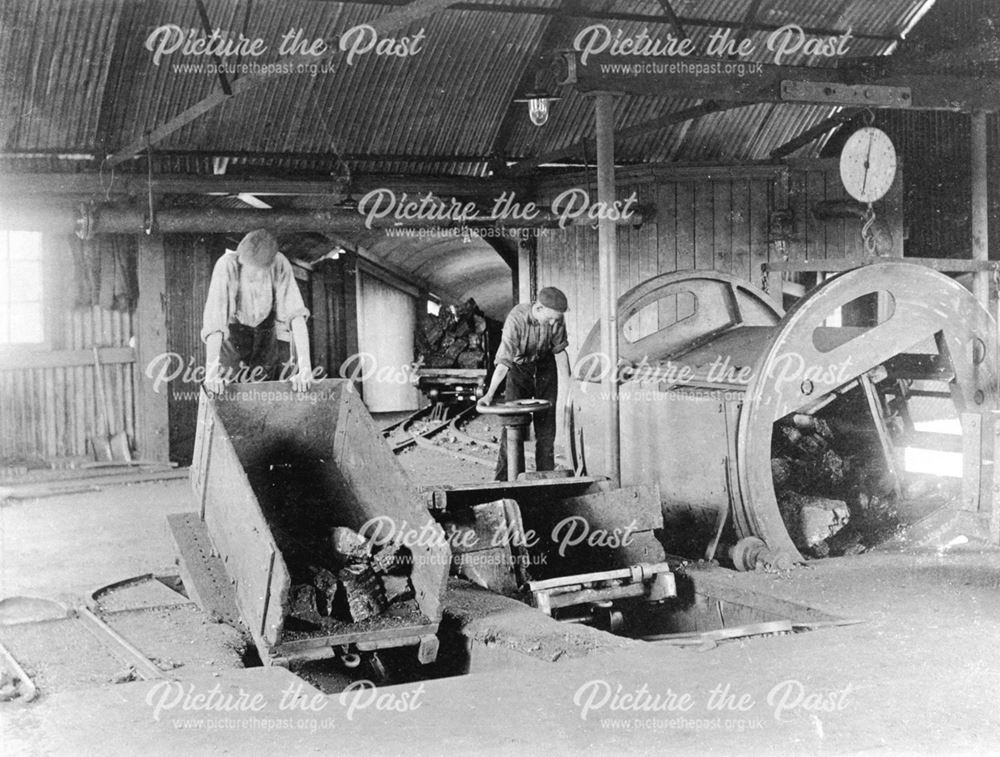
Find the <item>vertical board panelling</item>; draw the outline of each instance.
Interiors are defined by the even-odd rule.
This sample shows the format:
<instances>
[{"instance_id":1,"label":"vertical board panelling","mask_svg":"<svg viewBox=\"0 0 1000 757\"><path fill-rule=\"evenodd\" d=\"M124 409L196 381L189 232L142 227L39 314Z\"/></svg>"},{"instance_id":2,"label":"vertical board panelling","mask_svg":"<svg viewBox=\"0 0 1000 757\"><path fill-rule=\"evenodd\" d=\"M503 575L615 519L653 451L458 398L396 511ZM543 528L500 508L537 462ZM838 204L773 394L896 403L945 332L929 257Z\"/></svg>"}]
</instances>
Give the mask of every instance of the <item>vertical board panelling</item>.
<instances>
[{"instance_id":1,"label":"vertical board panelling","mask_svg":"<svg viewBox=\"0 0 1000 757\"><path fill-rule=\"evenodd\" d=\"M9 405L10 393L8 383L11 373L6 371L0 372L0 457L10 457L9 447L13 438L11 431L12 424L10 403Z\"/></svg>"},{"instance_id":2,"label":"vertical board panelling","mask_svg":"<svg viewBox=\"0 0 1000 757\"><path fill-rule=\"evenodd\" d=\"M676 184L672 182L657 182L655 189L657 208L655 221L657 228L656 234L658 242L658 273L668 273L678 270L676 243ZM658 324L662 325L677 320L676 303L663 299L658 304Z\"/></svg>"},{"instance_id":3,"label":"vertical board panelling","mask_svg":"<svg viewBox=\"0 0 1000 757\"><path fill-rule=\"evenodd\" d=\"M628 290L630 287L631 262L630 257L631 251L629 227L625 227L619 226L616 231L617 245L617 253L618 291L616 295ZM624 188L619 187L617 196L621 197Z\"/></svg>"},{"instance_id":4,"label":"vertical board panelling","mask_svg":"<svg viewBox=\"0 0 1000 757\"><path fill-rule=\"evenodd\" d=\"M9 383L12 376L12 372L2 371L0 375L0 433L0 455L7 457L11 456L10 447L14 439L11 429L13 425L10 388Z\"/></svg>"},{"instance_id":5,"label":"vertical board panelling","mask_svg":"<svg viewBox=\"0 0 1000 757\"><path fill-rule=\"evenodd\" d=\"M694 183L694 224L695 268L701 270L712 270L715 265L715 251L716 247L714 221L714 181L710 180Z\"/></svg>"},{"instance_id":6,"label":"vertical board panelling","mask_svg":"<svg viewBox=\"0 0 1000 757\"><path fill-rule=\"evenodd\" d=\"M57 451L57 426L58 406L56 400L56 373L58 369L51 368L46 370L38 370L39 378L44 397L44 403L43 407L45 411L43 415L45 431L44 447Z\"/></svg>"},{"instance_id":7,"label":"vertical board panelling","mask_svg":"<svg viewBox=\"0 0 1000 757\"><path fill-rule=\"evenodd\" d=\"M844 239L845 224L844 220L839 218L825 221L826 243L826 257L831 258L843 257L845 252ZM842 183L837 172L829 171L824 173L825 187L825 197L830 200L839 200L843 199Z\"/></svg>"},{"instance_id":8,"label":"vertical board panelling","mask_svg":"<svg viewBox=\"0 0 1000 757\"><path fill-rule=\"evenodd\" d=\"M52 370L52 386L53 398L52 402L53 432L53 438L55 446L55 454L61 456L66 454L66 405L64 388L66 369L58 367Z\"/></svg>"},{"instance_id":9,"label":"vertical board panelling","mask_svg":"<svg viewBox=\"0 0 1000 757\"><path fill-rule=\"evenodd\" d=\"M658 274L658 241L655 224L646 222L638 231L640 256L638 283L650 279ZM652 333L658 330L658 314L655 308L645 310L639 325L643 333ZM654 205L656 200L656 187L648 183L638 186L638 201L641 205L649 207Z\"/></svg>"},{"instance_id":10,"label":"vertical board panelling","mask_svg":"<svg viewBox=\"0 0 1000 757\"><path fill-rule=\"evenodd\" d=\"M731 209L731 199L733 180L727 179L712 182L713 196L713 224L715 239L714 252L714 269L728 273L733 273L733 229Z\"/></svg>"},{"instance_id":11,"label":"vertical board panelling","mask_svg":"<svg viewBox=\"0 0 1000 757\"><path fill-rule=\"evenodd\" d=\"M826 242L826 226L825 222L816 218L812 211L816 204L826 199L825 190L825 174L820 171L805 171L806 197L807 253L809 260L823 259L827 257Z\"/></svg>"},{"instance_id":12,"label":"vertical board panelling","mask_svg":"<svg viewBox=\"0 0 1000 757\"><path fill-rule=\"evenodd\" d=\"M61 259L46 261L49 265L44 282L46 296L50 301L45 317L52 319L46 331L51 340L50 352L85 352L86 363L66 366L30 367L30 357L23 367L6 366L0 372L0 389L3 393L0 456L15 456L33 460L89 454L87 436L97 433L98 403L91 347L127 347L132 333L130 314L89 304L75 305L77 273L69 262ZM111 415L112 430L130 429L130 365L108 364L103 369ZM66 249L63 239L47 236L43 242L44 255L60 256Z\"/></svg>"},{"instance_id":13,"label":"vertical board panelling","mask_svg":"<svg viewBox=\"0 0 1000 757\"><path fill-rule=\"evenodd\" d=\"M74 411L68 416L72 421L71 449L83 449L86 455L84 427L86 423L85 404L83 397L83 376L81 367L77 366L66 369L71 380L68 388L70 392L72 405Z\"/></svg>"},{"instance_id":14,"label":"vertical board panelling","mask_svg":"<svg viewBox=\"0 0 1000 757\"><path fill-rule=\"evenodd\" d=\"M16 427L18 431L15 441L14 448L16 454L23 455L26 453L27 446L25 438L25 412L23 392L24 380L24 371L18 371L14 376L14 382L12 388L12 392L14 404L14 412L16 420Z\"/></svg>"},{"instance_id":15,"label":"vertical board panelling","mask_svg":"<svg viewBox=\"0 0 1000 757\"><path fill-rule=\"evenodd\" d=\"M847 219L845 223L844 252L846 257L855 257L863 254L864 247L861 235L862 221L858 219Z\"/></svg>"},{"instance_id":16,"label":"vertical board panelling","mask_svg":"<svg viewBox=\"0 0 1000 757\"><path fill-rule=\"evenodd\" d=\"M695 182L689 181L682 181L677 183L676 194L676 230L677 270L691 270L696 267L695 240ZM682 319L692 314L692 310L687 301L678 299L676 307L676 320Z\"/></svg>"},{"instance_id":17,"label":"vertical board panelling","mask_svg":"<svg viewBox=\"0 0 1000 757\"><path fill-rule=\"evenodd\" d=\"M785 252L788 256L789 260L800 261L807 259L810 230L810 223L807 193L808 189L806 172L793 170L789 172L787 206L791 213L790 237L785 246ZM775 193L781 193L781 181L777 181L773 183ZM783 198L778 197L776 201L781 202Z\"/></svg>"},{"instance_id":18,"label":"vertical board panelling","mask_svg":"<svg viewBox=\"0 0 1000 757\"><path fill-rule=\"evenodd\" d=\"M200 335L203 310L213 267L224 246L221 241L190 235L170 235L164 239L166 278L166 351L177 355L184 366L201 366L204 361L204 350ZM189 463L192 456L197 415L197 400L198 384L181 377L170 381L169 386L160 389L168 393L169 456L171 460L183 464ZM138 380L143 381L143 376L138 374Z\"/></svg>"},{"instance_id":19,"label":"vertical board panelling","mask_svg":"<svg viewBox=\"0 0 1000 757\"><path fill-rule=\"evenodd\" d=\"M694 231L694 182L681 181L676 184L676 250L677 270L690 270L695 268Z\"/></svg>"},{"instance_id":20,"label":"vertical board panelling","mask_svg":"<svg viewBox=\"0 0 1000 757\"><path fill-rule=\"evenodd\" d=\"M768 213L771 206L769 196L771 183L769 180L753 179L749 182L750 190L749 234L750 242L750 282L757 286L761 285L761 267L768 259L768 238L769 230Z\"/></svg>"},{"instance_id":21,"label":"vertical board panelling","mask_svg":"<svg viewBox=\"0 0 1000 757\"><path fill-rule=\"evenodd\" d=\"M750 185L748 179L736 178L732 182L731 211L732 269L734 275L747 279L751 278L750 243L750 205L749 201Z\"/></svg>"},{"instance_id":22,"label":"vertical board panelling","mask_svg":"<svg viewBox=\"0 0 1000 757\"><path fill-rule=\"evenodd\" d=\"M643 259L647 253L642 228L635 226L626 226L622 229L628 238L629 250L629 275L627 287L620 287L620 293L627 291L643 280L642 269ZM628 186L624 194L619 194L620 198L629 196L634 192L638 202L640 194L640 185L633 184Z\"/></svg>"}]
</instances>

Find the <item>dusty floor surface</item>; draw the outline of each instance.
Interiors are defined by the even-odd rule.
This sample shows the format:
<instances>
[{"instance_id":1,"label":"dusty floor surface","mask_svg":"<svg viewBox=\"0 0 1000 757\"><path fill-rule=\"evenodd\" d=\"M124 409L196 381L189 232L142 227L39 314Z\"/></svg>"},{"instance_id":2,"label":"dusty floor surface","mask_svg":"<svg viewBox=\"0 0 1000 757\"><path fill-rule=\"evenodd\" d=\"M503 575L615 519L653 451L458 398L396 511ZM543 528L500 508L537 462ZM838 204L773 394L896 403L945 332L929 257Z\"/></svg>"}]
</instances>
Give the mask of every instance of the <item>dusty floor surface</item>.
<instances>
[{"instance_id":1,"label":"dusty floor surface","mask_svg":"<svg viewBox=\"0 0 1000 757\"><path fill-rule=\"evenodd\" d=\"M417 487L421 488L445 482L455 483L480 483L494 480L499 442L502 426L496 416L474 414L469 420L461 424L462 433L456 436L447 428L432 437L434 449L414 445L401 450L398 456L401 463ZM525 442L525 469L530 472L535 470L535 442L529 437ZM379 414L376 418L376 425L383 428L400 419L400 414ZM475 458L479 463L468 458Z\"/></svg>"},{"instance_id":2,"label":"dusty floor surface","mask_svg":"<svg viewBox=\"0 0 1000 757\"><path fill-rule=\"evenodd\" d=\"M149 682L110 684L99 677L76 681L65 691L45 691L34 704L0 703L0 735L4 754L514 754L994 754L1000 752L1000 668L995 647L1000 635L1000 552L969 545L907 553L878 553L816 562L787 574L745 574L740 579L749 588L865 621L855 626L725 644L704 653L652 645L607 650L582 658L395 687L377 698L363 693L314 701L314 710L288 707L282 696L296 680L287 673L233 669L194 654L196 664L170 671L189 696L168 707L167 691ZM173 545L164 523L166 514L195 508L186 481L110 488L103 492L0 504L0 594L54 597L71 603L102 584L173 565ZM199 709L213 689L260 695L261 709L249 711ZM199 622L179 624L185 637L198 637ZM177 648L161 647L159 655L177 660Z\"/></svg>"}]
</instances>

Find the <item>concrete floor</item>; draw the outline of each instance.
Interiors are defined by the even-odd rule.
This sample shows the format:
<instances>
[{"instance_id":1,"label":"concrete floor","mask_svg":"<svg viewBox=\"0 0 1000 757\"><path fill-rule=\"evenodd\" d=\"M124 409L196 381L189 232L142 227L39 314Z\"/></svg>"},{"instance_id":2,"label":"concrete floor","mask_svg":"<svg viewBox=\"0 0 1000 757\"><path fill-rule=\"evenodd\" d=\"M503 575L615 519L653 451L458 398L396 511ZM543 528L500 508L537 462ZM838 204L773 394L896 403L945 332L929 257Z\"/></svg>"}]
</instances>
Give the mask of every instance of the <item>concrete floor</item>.
<instances>
[{"instance_id":1,"label":"concrete floor","mask_svg":"<svg viewBox=\"0 0 1000 757\"><path fill-rule=\"evenodd\" d=\"M944 552L878 553L814 563L785 575L742 575L745 587L866 621L854 626L725 644L704 652L635 643L583 657L388 688L376 697L364 692L326 698L304 688L313 709L291 708L281 699L299 683L289 672L261 670L173 671L179 690L147 682L100 686L90 690L43 694L34 704L0 704L3 753L44 754L515 754L994 754L1000 751L1000 666L995 649L1000 635L1000 552L970 543ZM0 505L0 594L45 596L68 600L120 578L171 567L174 549L164 524L167 513L194 509L186 481L108 488L103 492ZM258 710L238 712L239 691L257 697ZM224 692L232 693L228 711L204 708L222 705Z\"/></svg>"}]
</instances>

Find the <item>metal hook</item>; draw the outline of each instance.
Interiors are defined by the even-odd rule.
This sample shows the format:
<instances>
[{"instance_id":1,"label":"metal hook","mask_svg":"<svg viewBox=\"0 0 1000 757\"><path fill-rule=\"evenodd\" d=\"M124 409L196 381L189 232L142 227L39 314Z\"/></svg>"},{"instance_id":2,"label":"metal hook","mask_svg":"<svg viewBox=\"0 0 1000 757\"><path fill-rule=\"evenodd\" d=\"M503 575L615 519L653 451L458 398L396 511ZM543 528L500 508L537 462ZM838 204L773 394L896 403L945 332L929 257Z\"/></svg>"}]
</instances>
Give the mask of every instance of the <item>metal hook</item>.
<instances>
[{"instance_id":1,"label":"metal hook","mask_svg":"<svg viewBox=\"0 0 1000 757\"><path fill-rule=\"evenodd\" d=\"M861 234L866 254L873 257L877 254L875 238L871 230L876 218L873 205L869 202L864 218L864 223L861 229Z\"/></svg>"},{"instance_id":2,"label":"metal hook","mask_svg":"<svg viewBox=\"0 0 1000 757\"><path fill-rule=\"evenodd\" d=\"M869 127L873 126L875 119L875 115L873 109L869 107L864 109L863 119L865 126Z\"/></svg>"}]
</instances>

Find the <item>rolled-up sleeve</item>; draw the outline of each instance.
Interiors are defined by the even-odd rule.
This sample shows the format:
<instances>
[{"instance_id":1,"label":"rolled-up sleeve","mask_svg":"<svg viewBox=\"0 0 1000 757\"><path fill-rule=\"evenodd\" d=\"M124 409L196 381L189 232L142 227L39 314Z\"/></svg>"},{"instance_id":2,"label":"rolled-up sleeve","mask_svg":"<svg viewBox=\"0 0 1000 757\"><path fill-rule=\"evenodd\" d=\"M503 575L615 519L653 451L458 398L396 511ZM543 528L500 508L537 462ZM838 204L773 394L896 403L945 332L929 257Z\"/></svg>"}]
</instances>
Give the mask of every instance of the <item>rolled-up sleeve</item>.
<instances>
[{"instance_id":1,"label":"rolled-up sleeve","mask_svg":"<svg viewBox=\"0 0 1000 757\"><path fill-rule=\"evenodd\" d=\"M238 285L234 279L233 266L235 262L235 256L227 253L218 260L214 267L203 312L203 326L201 332L201 341L207 341L208 337L214 333L222 333L224 338L228 335L228 326L230 321L231 287Z\"/></svg>"},{"instance_id":2,"label":"rolled-up sleeve","mask_svg":"<svg viewBox=\"0 0 1000 757\"><path fill-rule=\"evenodd\" d=\"M285 256L279 253L275 260L274 269L275 314L276 320L286 328L290 329L292 320L298 317L308 318L310 311L306 308L294 276L291 264Z\"/></svg>"},{"instance_id":3,"label":"rolled-up sleeve","mask_svg":"<svg viewBox=\"0 0 1000 757\"><path fill-rule=\"evenodd\" d=\"M520 325L518 319L512 315L508 316L503 327L500 344L495 357L495 363L504 365L510 368L514 366L515 359L520 357L520 346L523 342Z\"/></svg>"}]
</instances>

